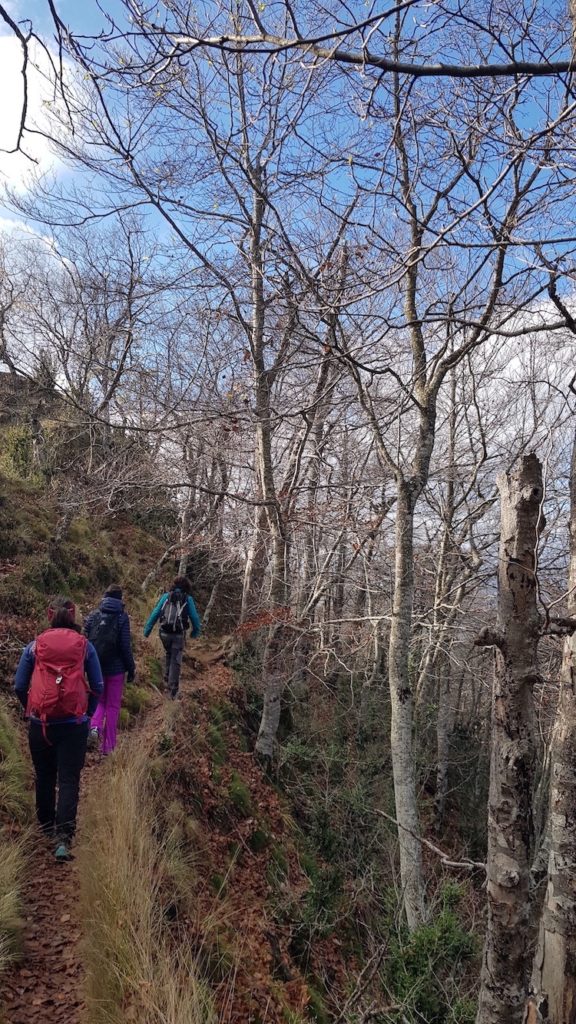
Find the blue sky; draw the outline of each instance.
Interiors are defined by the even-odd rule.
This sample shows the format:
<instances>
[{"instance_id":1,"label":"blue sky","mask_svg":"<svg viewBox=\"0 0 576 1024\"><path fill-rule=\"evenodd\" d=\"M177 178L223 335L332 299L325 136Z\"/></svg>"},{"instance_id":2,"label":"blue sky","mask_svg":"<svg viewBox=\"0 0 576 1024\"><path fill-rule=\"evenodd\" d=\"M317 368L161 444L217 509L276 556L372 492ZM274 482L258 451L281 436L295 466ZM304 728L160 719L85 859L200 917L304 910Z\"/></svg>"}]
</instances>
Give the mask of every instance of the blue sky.
<instances>
[{"instance_id":1,"label":"blue sky","mask_svg":"<svg viewBox=\"0 0 576 1024\"><path fill-rule=\"evenodd\" d=\"M22 53L20 44L3 21L0 28L0 92L5 99L0 110L0 148L9 149L14 145L17 135L23 91L21 71ZM62 19L77 31L96 32L104 26L104 18L95 0L56 0L57 9ZM54 36L53 24L46 0L10 0L7 4L8 11L15 21L31 20L36 32L44 38L49 46ZM9 184L18 186L29 173L30 166L24 157L16 155L8 156L0 156L0 174ZM42 119L43 103L46 97L46 90L31 70L29 104L31 121ZM46 169L51 163L47 144L39 140L27 139L28 150L39 162L41 168ZM117 0L108 0L107 7L115 16L123 17L123 5ZM43 60L40 49L32 51L32 59Z\"/></svg>"},{"instance_id":2,"label":"blue sky","mask_svg":"<svg viewBox=\"0 0 576 1024\"><path fill-rule=\"evenodd\" d=\"M330 119L314 117L309 131L313 133L321 126L325 135L322 141L328 149L331 136L348 135L357 152L365 153L372 168L362 170L359 161L354 164L354 173L360 183L369 187L378 180L378 150L382 148L381 121L372 132L369 117L356 120L344 102L332 114ZM21 52L18 41L6 30L0 37L0 86L3 96L11 97L12 102L5 104L0 112L0 146L6 148L14 144L18 128L22 92L20 68ZM56 0L60 16L77 32L95 33L107 23L95 0ZM53 29L46 0L11 0L10 10L15 19L27 17L32 20L36 29L50 39ZM13 187L23 187L31 166L22 155L0 156L0 174ZM49 116L46 101L46 88L41 85L38 76L31 75L30 84L30 119L40 123ZM340 163L338 167L327 173L324 182L329 206L337 191L343 192L342 202L350 187L351 172ZM67 177L72 173L61 165L56 165L46 142L37 137L27 140L27 145L39 164L40 170L52 169ZM187 184L194 200L201 208L203 202L208 216L213 212L212 197L203 194L202 184L199 178ZM539 91L545 96L551 85L546 79L529 89L525 112L528 123L535 111L534 101ZM124 6L120 0L104 0L105 7L120 20L124 21ZM336 98L346 99L340 83L337 87L332 79L328 95L336 104ZM377 196L381 216L389 217L384 192ZM486 168L493 173L500 155L487 156ZM433 92L436 86L432 83L427 86L418 85L414 88ZM225 120L225 113L221 109L218 114L219 121ZM451 86L446 83L441 85L448 95ZM552 0L549 8L557 8L556 0ZM212 187L208 179L204 192ZM159 138L162 124L159 120L158 124ZM297 156L301 159L302 143ZM289 159L282 165L287 168Z\"/></svg>"}]
</instances>

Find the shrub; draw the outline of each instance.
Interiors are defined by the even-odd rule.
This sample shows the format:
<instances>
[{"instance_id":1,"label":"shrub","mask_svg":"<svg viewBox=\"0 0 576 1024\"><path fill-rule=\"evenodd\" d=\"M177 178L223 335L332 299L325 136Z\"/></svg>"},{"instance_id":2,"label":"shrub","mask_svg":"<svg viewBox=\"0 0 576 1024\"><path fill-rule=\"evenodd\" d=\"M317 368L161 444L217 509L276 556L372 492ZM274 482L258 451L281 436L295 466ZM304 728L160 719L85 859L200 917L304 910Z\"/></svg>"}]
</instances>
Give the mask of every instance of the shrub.
<instances>
[{"instance_id":1,"label":"shrub","mask_svg":"<svg viewBox=\"0 0 576 1024\"><path fill-rule=\"evenodd\" d=\"M0 612L26 617L32 617L40 615L45 608L46 602L38 592L23 585L23 581L14 574L0 578Z\"/></svg>"},{"instance_id":2,"label":"shrub","mask_svg":"<svg viewBox=\"0 0 576 1024\"><path fill-rule=\"evenodd\" d=\"M463 927L456 913L456 909L461 900L462 889L451 882L440 893L436 916L409 935L399 934L391 944L384 971L384 980L393 1002L403 1006L397 1015L391 1014L388 1020L411 1024L424 1020L433 1024L474 1024L475 1010L472 1001L461 997L462 978L477 953L477 937Z\"/></svg>"},{"instance_id":3,"label":"shrub","mask_svg":"<svg viewBox=\"0 0 576 1024\"><path fill-rule=\"evenodd\" d=\"M2 434L2 455L0 461L1 468L10 476L22 479L26 479L33 475L33 438L29 426L14 426L3 429Z\"/></svg>"},{"instance_id":4,"label":"shrub","mask_svg":"<svg viewBox=\"0 0 576 1024\"><path fill-rule=\"evenodd\" d=\"M343 895L342 877L338 869L328 866L319 869L311 881L310 886L291 914L292 932L291 949L297 959L306 963L312 951L312 947L316 939L327 937L333 931L336 921L340 919Z\"/></svg>"},{"instance_id":5,"label":"shrub","mask_svg":"<svg viewBox=\"0 0 576 1024\"><path fill-rule=\"evenodd\" d=\"M30 587L48 595L62 592L67 590L67 578L62 570L62 566L55 563L48 556L38 560L24 570L21 584L24 590Z\"/></svg>"},{"instance_id":6,"label":"shrub","mask_svg":"<svg viewBox=\"0 0 576 1024\"><path fill-rule=\"evenodd\" d=\"M132 684L125 686L122 701L123 707L129 716L135 716L148 708L152 701L152 694L146 688Z\"/></svg>"}]
</instances>

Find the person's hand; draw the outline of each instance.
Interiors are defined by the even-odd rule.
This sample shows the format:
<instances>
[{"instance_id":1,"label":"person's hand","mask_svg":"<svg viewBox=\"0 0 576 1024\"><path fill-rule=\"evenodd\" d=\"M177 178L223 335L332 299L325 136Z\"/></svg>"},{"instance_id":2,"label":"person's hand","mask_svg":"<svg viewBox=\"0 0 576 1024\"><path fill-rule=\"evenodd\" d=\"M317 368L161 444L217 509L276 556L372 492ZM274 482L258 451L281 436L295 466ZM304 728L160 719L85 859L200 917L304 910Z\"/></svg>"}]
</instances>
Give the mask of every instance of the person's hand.
<instances>
[{"instance_id":1,"label":"person's hand","mask_svg":"<svg viewBox=\"0 0 576 1024\"><path fill-rule=\"evenodd\" d=\"M133 684L135 680L135 674L133 673L127 675L126 683L129 684Z\"/></svg>"}]
</instances>

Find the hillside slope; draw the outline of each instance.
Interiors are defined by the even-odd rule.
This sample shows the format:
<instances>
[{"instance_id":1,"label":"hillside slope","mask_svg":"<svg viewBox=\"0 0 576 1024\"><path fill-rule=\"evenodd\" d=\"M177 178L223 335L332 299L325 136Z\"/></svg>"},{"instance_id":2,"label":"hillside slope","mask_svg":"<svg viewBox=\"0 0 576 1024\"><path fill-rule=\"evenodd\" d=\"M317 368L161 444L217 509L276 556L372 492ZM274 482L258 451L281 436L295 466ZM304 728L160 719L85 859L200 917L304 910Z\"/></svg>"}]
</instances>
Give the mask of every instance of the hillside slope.
<instances>
[{"instance_id":1,"label":"hillside slope","mask_svg":"<svg viewBox=\"0 0 576 1024\"><path fill-rule=\"evenodd\" d=\"M60 514L48 491L0 476L0 763L0 973L5 970L3 1024L40 1020L46 1024L115 1024L304 1024L308 1022L472 1024L474 1013L477 943L459 908L474 921L480 912L477 897L429 865L436 889L434 920L408 937L399 918L394 828L371 807L392 810L385 752L377 733L369 741L354 734L346 701L321 691L309 695L305 719L288 714L278 777L266 778L252 755L262 703L257 637L204 637L186 647L181 701L169 702L159 692L161 648L157 637L144 641L141 628L155 594L142 596L141 584L163 553L164 541L127 518L73 519L58 540ZM134 625L138 686L125 687L124 731L118 751L104 764L91 754L85 774L75 863L57 869L32 824L30 766L19 710L9 688L21 647L42 627L49 593L70 592L82 613L92 607L110 582L121 582ZM224 599L214 621L227 622L232 606ZM159 590L175 566L167 566Z\"/></svg>"},{"instance_id":2,"label":"hillside slope","mask_svg":"<svg viewBox=\"0 0 576 1024\"><path fill-rule=\"evenodd\" d=\"M153 871L165 874L150 898L161 918L156 923L178 963L183 941L193 956L195 978L205 994L195 1020L293 1022L324 1018L323 1000L307 968L306 943L294 942L294 919L300 914L305 929L311 879L300 864L296 827L281 796L262 775L249 750L254 719L245 690L223 661L220 642L203 639L188 647L183 677L183 701L167 704L157 689L160 650L157 641L144 643L140 629L151 600L143 599L139 585L163 552L161 540L125 519L95 522L81 517L71 521L65 538L55 540L59 517L47 493L21 481L0 478L0 658L4 691L1 698L12 732L21 736L20 786L31 791L31 776L19 711L9 691L13 670L23 645L42 627L48 596L57 591L71 594L84 614L113 580L122 582L134 624L140 697L127 687L124 716L137 726L124 736L119 753L106 764L91 754L84 774L76 861L68 867L53 865L47 844L3 807L3 841L25 843L26 866L19 879L21 912L18 959L8 969L3 986L5 1020L17 1024L42 1017L43 1024L130 1020L132 1011L147 1021L170 1019L168 990L177 984L178 968L160 983L164 994L141 988L137 964L132 964L133 978L126 978L107 984L109 1004L102 1017L102 955L114 959L109 934L103 950L102 922L91 918L99 870L107 880L113 877L112 865L94 858L94 850L107 850L106 839L129 825L110 806L102 807L101 793L115 791L123 776L134 770L142 785L141 834L137 842L155 841L156 832L170 837L170 852L160 851ZM333 979L341 987L345 973L335 944L329 957ZM136 1003L135 988L150 995L146 1005ZM113 926L119 935L126 927L120 915ZM24 818L32 819L29 801Z\"/></svg>"}]
</instances>

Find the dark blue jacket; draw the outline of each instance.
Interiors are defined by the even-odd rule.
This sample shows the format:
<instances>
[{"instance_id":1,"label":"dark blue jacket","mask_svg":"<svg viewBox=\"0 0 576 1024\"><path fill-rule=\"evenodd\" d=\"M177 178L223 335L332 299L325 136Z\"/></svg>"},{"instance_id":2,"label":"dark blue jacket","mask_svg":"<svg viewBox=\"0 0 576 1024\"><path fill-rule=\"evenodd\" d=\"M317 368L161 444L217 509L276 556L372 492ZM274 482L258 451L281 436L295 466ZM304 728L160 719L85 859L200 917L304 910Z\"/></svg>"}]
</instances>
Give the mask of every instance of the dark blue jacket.
<instances>
[{"instance_id":1,"label":"dark blue jacket","mask_svg":"<svg viewBox=\"0 0 576 1024\"><path fill-rule=\"evenodd\" d=\"M163 607L170 595L168 591L162 595L149 617L144 627L144 636L149 637L156 622L159 618ZM192 625L192 637L196 637L200 634L201 628L201 622L193 600L188 594L186 602L188 615Z\"/></svg>"},{"instance_id":2,"label":"dark blue jacket","mask_svg":"<svg viewBox=\"0 0 576 1024\"><path fill-rule=\"evenodd\" d=\"M99 697L103 690L103 677L97 653L92 644L88 641L84 666L85 671L90 687L90 693L88 699L87 715L81 720L84 721L92 716L96 709ZM15 676L14 690L23 707L26 708L29 688L35 662L35 656L34 651L35 641L33 641L24 648ZM78 723L78 718L68 718L55 721L51 724Z\"/></svg>"},{"instance_id":3,"label":"dark blue jacket","mask_svg":"<svg viewBox=\"0 0 576 1024\"><path fill-rule=\"evenodd\" d=\"M120 675L126 672L130 677L135 675L135 664L132 649L130 624L129 615L125 612L123 602L117 598L105 597L101 602L98 610L91 612L85 619L83 625L84 635L89 636L91 622L100 611L119 615L118 632L118 644L116 657L104 667L106 676Z\"/></svg>"}]
</instances>

